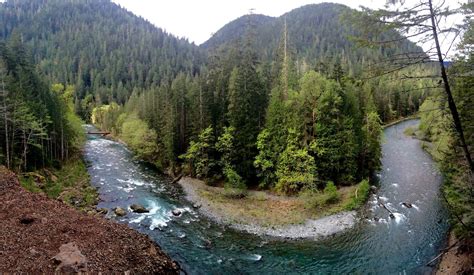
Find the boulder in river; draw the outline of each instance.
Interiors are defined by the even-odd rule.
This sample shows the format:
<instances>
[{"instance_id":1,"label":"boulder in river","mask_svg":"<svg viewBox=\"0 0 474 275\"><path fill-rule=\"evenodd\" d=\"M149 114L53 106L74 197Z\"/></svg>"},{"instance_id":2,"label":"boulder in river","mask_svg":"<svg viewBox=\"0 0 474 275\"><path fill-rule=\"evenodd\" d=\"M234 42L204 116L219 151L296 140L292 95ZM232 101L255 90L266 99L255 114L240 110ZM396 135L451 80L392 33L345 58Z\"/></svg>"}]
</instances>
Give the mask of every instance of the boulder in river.
<instances>
[{"instance_id":1,"label":"boulder in river","mask_svg":"<svg viewBox=\"0 0 474 275\"><path fill-rule=\"evenodd\" d=\"M138 204L133 204L129 207L131 208L133 212L138 213L147 213L150 211L143 206Z\"/></svg>"},{"instance_id":2,"label":"boulder in river","mask_svg":"<svg viewBox=\"0 0 474 275\"><path fill-rule=\"evenodd\" d=\"M121 207L117 207L114 209L114 213L118 216L124 216L126 215L126 211L122 208Z\"/></svg>"},{"instance_id":3,"label":"boulder in river","mask_svg":"<svg viewBox=\"0 0 474 275\"><path fill-rule=\"evenodd\" d=\"M177 209L173 209L175 210L172 210L172 214L175 216L179 216L183 213L179 210Z\"/></svg>"},{"instance_id":4,"label":"boulder in river","mask_svg":"<svg viewBox=\"0 0 474 275\"><path fill-rule=\"evenodd\" d=\"M201 208L201 204L195 203L194 205L193 203L193 208L196 209L197 209Z\"/></svg>"},{"instance_id":5,"label":"boulder in river","mask_svg":"<svg viewBox=\"0 0 474 275\"><path fill-rule=\"evenodd\" d=\"M411 203L403 202L402 205L408 208L412 208L413 206Z\"/></svg>"},{"instance_id":6,"label":"boulder in river","mask_svg":"<svg viewBox=\"0 0 474 275\"><path fill-rule=\"evenodd\" d=\"M373 185L371 185L370 188L372 192L373 192L377 191L377 187Z\"/></svg>"}]
</instances>

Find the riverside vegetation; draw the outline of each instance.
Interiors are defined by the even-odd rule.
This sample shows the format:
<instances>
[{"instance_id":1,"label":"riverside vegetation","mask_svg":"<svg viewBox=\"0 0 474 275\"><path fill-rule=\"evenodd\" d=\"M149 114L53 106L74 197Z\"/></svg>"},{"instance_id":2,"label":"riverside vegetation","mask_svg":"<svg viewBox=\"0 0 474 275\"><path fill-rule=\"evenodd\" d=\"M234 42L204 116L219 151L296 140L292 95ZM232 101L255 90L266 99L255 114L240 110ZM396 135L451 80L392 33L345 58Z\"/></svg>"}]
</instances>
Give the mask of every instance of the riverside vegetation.
<instances>
[{"instance_id":1,"label":"riverside vegetation","mask_svg":"<svg viewBox=\"0 0 474 275\"><path fill-rule=\"evenodd\" d=\"M87 184L84 164L79 155L83 140L82 121L91 122L124 142L142 159L173 176L186 175L200 179L213 188L204 189L201 195L224 204L237 205L246 202L262 210L257 216L267 215L260 202L273 195L295 202L295 212L308 213L305 218L318 217L343 210L356 209L364 203L374 182L372 176L381 166L382 125L420 112L422 119L421 134L435 144L429 149L440 162L448 180L444 188L446 199L452 205L456 231L462 236L472 235L472 162L469 151L472 147L472 94L472 77L468 74L472 59L472 21L464 23L464 50L446 74L444 62L438 47L440 70L430 60L433 55L408 40L409 28L415 26L421 35L433 29L438 45L436 28L423 22L452 14L429 1L412 9L430 10L431 14L421 16L412 10L391 12L365 10L358 12L341 5L326 3L301 7L276 18L252 14L236 19L225 26L200 47L169 34L107 0L9 0L0 4L2 23L0 30L0 162L23 175L23 186L32 191L43 191L53 198L60 198L83 209L95 203L95 193ZM303 218L285 219L283 214L278 223L299 223ZM461 9L472 14L472 4ZM454 99L449 89L448 76L452 84ZM443 76L441 82L430 74ZM383 18L392 18L394 22L383 22ZM467 165L460 155L459 146L462 150ZM447 101L450 117L444 110Z\"/></svg>"},{"instance_id":2,"label":"riverside vegetation","mask_svg":"<svg viewBox=\"0 0 474 275\"><path fill-rule=\"evenodd\" d=\"M369 48L360 48L348 37L361 35L355 24L343 24L339 18L353 11L343 5L329 4L310 5L292 11L278 18L255 15L244 16L226 25L212 38L200 47L166 33L108 1L48 1L5 2L0 12L9 24L2 29L2 36L16 42L20 33L38 66L49 81L62 83L55 93L65 93L67 103L58 114L75 113L124 141L140 158L173 175L183 173L205 180L208 184L225 187L226 197L235 198L244 197L247 189L260 189L286 195L298 195L307 201L306 205L323 211L325 205L337 205L340 209L352 208L340 200L340 189L367 181L380 166L381 124L415 113L425 98L431 93L432 80L414 77L400 83L396 80L402 75L422 76L429 67L422 65L407 67L396 74L366 79L365 64L376 63L405 52L415 52L423 56L423 50L393 30L383 30L381 37L400 42L395 45L381 45ZM34 156L50 155L35 159L28 169L25 156L21 162L24 170L47 165L38 161L45 159L51 164L55 159L65 160L76 135L67 128L70 122L64 121L52 122L50 146L44 146L40 138L26 142L51 151ZM33 29L22 19L34 16L38 21L37 28ZM57 26L57 32L52 32L48 24L40 23L46 18ZM93 20L95 32L84 32L90 22L89 17ZM32 145L22 151L33 155ZM74 20L64 20L65 13L70 13ZM6 149L7 161L15 154ZM368 188L354 188L360 192ZM53 47L58 42L63 47ZM156 59L149 62L149 55ZM303 39L303 34L311 39Z\"/></svg>"}]
</instances>

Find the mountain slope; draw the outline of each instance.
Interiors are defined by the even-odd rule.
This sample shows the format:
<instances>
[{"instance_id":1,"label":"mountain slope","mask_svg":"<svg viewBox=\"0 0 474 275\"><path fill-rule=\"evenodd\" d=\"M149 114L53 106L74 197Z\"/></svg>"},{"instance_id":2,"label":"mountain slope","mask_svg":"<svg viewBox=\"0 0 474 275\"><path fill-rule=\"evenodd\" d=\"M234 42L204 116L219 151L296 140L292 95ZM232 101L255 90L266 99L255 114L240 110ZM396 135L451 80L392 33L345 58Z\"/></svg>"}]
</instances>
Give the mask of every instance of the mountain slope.
<instances>
[{"instance_id":1,"label":"mountain slope","mask_svg":"<svg viewBox=\"0 0 474 275\"><path fill-rule=\"evenodd\" d=\"M341 62L346 70L359 71L367 60L374 60L402 50L421 51L419 47L408 41L394 47L380 47L376 49L359 48L348 38L352 35L356 34L356 30L341 22L340 18L342 14L351 9L343 5L328 3L307 5L293 10L277 18L268 17L260 15L249 15L241 17L227 24L218 31L207 41L200 46L210 51L231 46L243 38L246 29L249 23L255 26L254 37L258 38L255 42L260 55L265 60L272 60L282 36L285 19L287 24L289 43L292 50L298 58L300 66L314 68L320 63L328 63ZM388 33L395 38L401 37L396 33Z\"/></svg>"},{"instance_id":2,"label":"mountain slope","mask_svg":"<svg viewBox=\"0 0 474 275\"><path fill-rule=\"evenodd\" d=\"M142 18L136 16L108 0L9 0L0 5L0 38L4 39L17 33L32 51L35 61L43 72L53 81L76 85L77 97L84 98L91 93L99 103L106 103L112 100L125 103L133 88L144 88L170 82L179 72L196 73L204 59L202 51L196 46L183 39L179 39L161 30Z\"/></svg>"}]
</instances>

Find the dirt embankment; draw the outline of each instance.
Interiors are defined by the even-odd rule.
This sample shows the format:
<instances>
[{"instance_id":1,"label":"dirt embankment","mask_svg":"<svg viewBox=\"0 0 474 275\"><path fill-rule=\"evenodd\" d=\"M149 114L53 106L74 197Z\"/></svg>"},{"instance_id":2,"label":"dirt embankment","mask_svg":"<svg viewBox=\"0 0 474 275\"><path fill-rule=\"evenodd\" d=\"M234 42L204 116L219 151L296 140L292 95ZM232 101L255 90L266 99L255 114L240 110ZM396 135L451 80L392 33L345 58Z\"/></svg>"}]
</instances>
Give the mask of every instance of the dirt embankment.
<instances>
[{"instance_id":1,"label":"dirt embankment","mask_svg":"<svg viewBox=\"0 0 474 275\"><path fill-rule=\"evenodd\" d=\"M471 241L459 241L455 238L452 232L449 237L448 246L448 251L444 254L442 256L436 272L437 275L446 274L474 274L474 243Z\"/></svg>"},{"instance_id":2,"label":"dirt embankment","mask_svg":"<svg viewBox=\"0 0 474 275\"><path fill-rule=\"evenodd\" d=\"M163 253L159 247L147 237L121 224L115 223L98 216L90 216L76 210L59 201L49 199L44 195L29 192L20 187L17 176L0 166L0 273L8 272L19 273L41 273L50 274L56 272L96 272L113 273L122 272L164 274L179 274L179 266Z\"/></svg>"}]
</instances>

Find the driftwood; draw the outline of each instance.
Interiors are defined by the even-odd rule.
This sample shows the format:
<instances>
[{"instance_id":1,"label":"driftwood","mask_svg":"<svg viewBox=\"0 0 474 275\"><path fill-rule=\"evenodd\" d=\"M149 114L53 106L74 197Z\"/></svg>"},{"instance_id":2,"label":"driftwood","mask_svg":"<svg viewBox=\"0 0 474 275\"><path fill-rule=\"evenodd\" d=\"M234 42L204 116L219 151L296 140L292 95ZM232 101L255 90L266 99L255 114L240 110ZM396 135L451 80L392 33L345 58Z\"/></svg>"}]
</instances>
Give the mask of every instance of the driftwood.
<instances>
[{"instance_id":1,"label":"driftwood","mask_svg":"<svg viewBox=\"0 0 474 275\"><path fill-rule=\"evenodd\" d=\"M381 202L378 198L378 201L379 205L380 205L389 212L389 215L392 220L393 218L394 220L395 216L392 211L387 208L383 202Z\"/></svg>"},{"instance_id":2,"label":"driftwood","mask_svg":"<svg viewBox=\"0 0 474 275\"><path fill-rule=\"evenodd\" d=\"M178 182L183 176L183 174L181 174L172 180L172 184L174 184Z\"/></svg>"}]
</instances>

